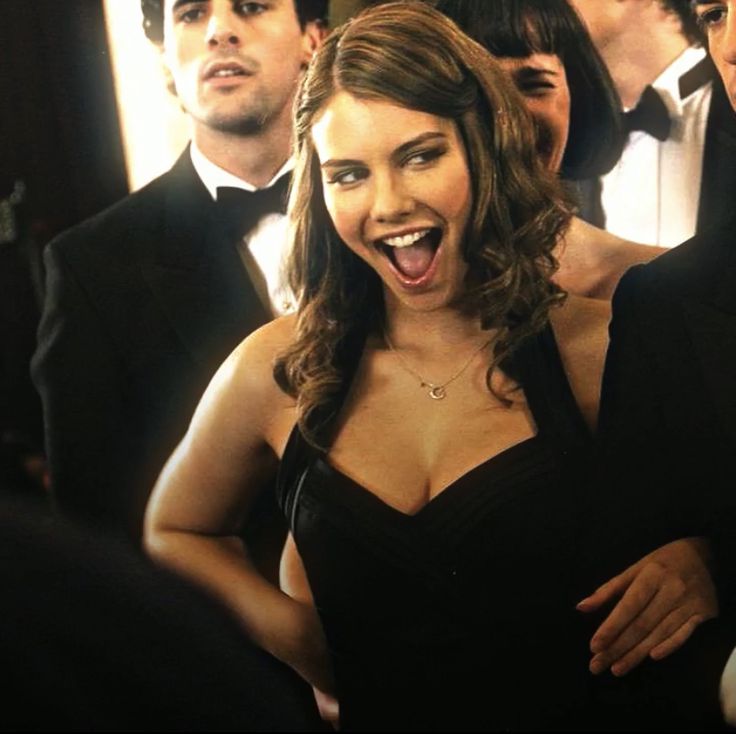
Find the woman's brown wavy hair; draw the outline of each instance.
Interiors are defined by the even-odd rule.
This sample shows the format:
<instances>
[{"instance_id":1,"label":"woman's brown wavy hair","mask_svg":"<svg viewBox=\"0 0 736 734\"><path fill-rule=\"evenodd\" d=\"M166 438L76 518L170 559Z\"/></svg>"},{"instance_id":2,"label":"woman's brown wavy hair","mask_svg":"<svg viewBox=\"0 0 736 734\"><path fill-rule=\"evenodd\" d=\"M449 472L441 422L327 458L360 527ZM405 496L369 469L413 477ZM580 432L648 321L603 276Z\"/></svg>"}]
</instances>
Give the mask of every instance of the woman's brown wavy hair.
<instances>
[{"instance_id":1,"label":"woman's brown wavy hair","mask_svg":"<svg viewBox=\"0 0 736 734\"><path fill-rule=\"evenodd\" d=\"M310 133L316 116L339 90L361 99L383 100L455 121L465 146L473 190L473 201L462 252L469 265L466 292L461 307L480 318L484 330L497 329L486 379L490 389L492 371L516 350L522 341L545 326L550 306L564 297L549 278L558 266L552 252L570 217L570 208L553 174L548 173L537 157L533 127L520 96L494 59L445 16L420 2L397 2L373 7L334 31L314 57L300 87L296 105L295 173L290 203L291 239L290 283L299 302L295 340L277 360L273 373L278 383L297 400L298 425L307 439L318 446L322 442L320 430L333 416L346 382L346 363L364 335L383 327L383 298L380 277L341 241L325 207L319 162Z\"/></svg>"}]
</instances>

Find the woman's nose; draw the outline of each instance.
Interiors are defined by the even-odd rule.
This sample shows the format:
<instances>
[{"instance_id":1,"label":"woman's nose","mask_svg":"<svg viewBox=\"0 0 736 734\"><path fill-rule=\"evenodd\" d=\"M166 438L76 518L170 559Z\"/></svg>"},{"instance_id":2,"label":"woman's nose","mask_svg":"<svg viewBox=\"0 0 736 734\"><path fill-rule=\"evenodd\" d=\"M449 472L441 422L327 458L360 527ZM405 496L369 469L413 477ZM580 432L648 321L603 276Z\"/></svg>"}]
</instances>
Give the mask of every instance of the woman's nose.
<instances>
[{"instance_id":1,"label":"woman's nose","mask_svg":"<svg viewBox=\"0 0 736 734\"><path fill-rule=\"evenodd\" d=\"M374 177L374 194L371 213L374 220L380 222L398 221L410 214L414 207L414 201L407 185L400 175L392 173Z\"/></svg>"}]
</instances>

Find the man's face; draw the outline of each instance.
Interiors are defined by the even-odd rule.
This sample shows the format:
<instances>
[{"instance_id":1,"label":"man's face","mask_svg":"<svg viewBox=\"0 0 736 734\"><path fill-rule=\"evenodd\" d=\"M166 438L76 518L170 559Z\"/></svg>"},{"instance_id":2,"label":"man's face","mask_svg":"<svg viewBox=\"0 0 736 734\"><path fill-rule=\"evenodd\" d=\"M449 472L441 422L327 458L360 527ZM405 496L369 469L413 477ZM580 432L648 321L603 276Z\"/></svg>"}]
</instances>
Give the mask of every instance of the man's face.
<instances>
[{"instance_id":1,"label":"man's face","mask_svg":"<svg viewBox=\"0 0 736 734\"><path fill-rule=\"evenodd\" d=\"M701 26L707 34L709 52L722 78L732 105L736 112L736 0L723 0L716 2L698 0L695 4L695 9Z\"/></svg>"},{"instance_id":2,"label":"man's face","mask_svg":"<svg viewBox=\"0 0 736 734\"><path fill-rule=\"evenodd\" d=\"M615 0L570 0L572 5L576 10L586 26L596 47L602 52L610 42L618 36L621 31L621 25L625 9L624 4Z\"/></svg>"},{"instance_id":3,"label":"man's face","mask_svg":"<svg viewBox=\"0 0 736 734\"><path fill-rule=\"evenodd\" d=\"M293 0L265 0L257 2L238 0L164 0L164 61L172 76L178 97L196 125L212 130L245 135L258 133L275 122L288 122L299 74L322 38L322 28L316 23L309 23L301 29Z\"/></svg>"}]
</instances>

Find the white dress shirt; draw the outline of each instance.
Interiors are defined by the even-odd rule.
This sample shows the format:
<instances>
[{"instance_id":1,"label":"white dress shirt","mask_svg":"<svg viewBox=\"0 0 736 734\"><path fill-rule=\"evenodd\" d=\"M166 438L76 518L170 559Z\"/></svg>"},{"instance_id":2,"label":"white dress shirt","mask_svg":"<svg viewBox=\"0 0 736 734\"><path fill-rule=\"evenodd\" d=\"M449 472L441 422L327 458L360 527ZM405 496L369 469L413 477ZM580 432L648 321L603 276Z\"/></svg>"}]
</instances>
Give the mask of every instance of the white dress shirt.
<instances>
[{"instance_id":1,"label":"white dress shirt","mask_svg":"<svg viewBox=\"0 0 736 734\"><path fill-rule=\"evenodd\" d=\"M284 267L287 254L287 219L285 215L277 213L270 213L260 219L256 225L243 239L242 248L247 248L247 253L241 249L240 253L245 265L248 270L250 258L244 256L250 253L265 281L268 295L270 310L275 315L282 315L295 309L295 299L286 281ZM214 200L216 200L218 187L231 187L254 191L258 188L212 163L192 141L190 150L193 167ZM293 170L294 160L290 157L265 188L270 187L284 174Z\"/></svg>"},{"instance_id":2,"label":"white dress shirt","mask_svg":"<svg viewBox=\"0 0 736 734\"><path fill-rule=\"evenodd\" d=\"M662 142L642 131L631 132L620 160L612 170L602 178L602 203L606 218L606 229L622 238L652 245L672 247L688 239L695 233L700 193L706 126L712 91L712 82L707 82L681 100L678 83L680 78L707 55L703 48L689 47L650 85L658 92L669 112L672 123L670 137Z\"/></svg>"},{"instance_id":3,"label":"white dress shirt","mask_svg":"<svg viewBox=\"0 0 736 734\"><path fill-rule=\"evenodd\" d=\"M731 726L736 726L736 650L734 650L728 660L722 675L720 685L720 700L725 722Z\"/></svg>"}]
</instances>

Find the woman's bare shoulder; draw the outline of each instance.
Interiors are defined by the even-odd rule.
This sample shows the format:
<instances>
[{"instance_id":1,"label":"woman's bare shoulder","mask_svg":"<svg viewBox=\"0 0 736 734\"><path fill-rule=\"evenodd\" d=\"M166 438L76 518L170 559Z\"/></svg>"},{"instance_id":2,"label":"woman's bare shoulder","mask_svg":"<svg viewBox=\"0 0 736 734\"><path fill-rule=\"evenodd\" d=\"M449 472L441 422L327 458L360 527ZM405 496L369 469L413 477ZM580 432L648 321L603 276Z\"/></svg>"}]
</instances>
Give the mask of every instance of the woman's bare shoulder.
<instances>
[{"instance_id":1,"label":"woman's bare shoulder","mask_svg":"<svg viewBox=\"0 0 736 734\"><path fill-rule=\"evenodd\" d=\"M198 413L214 410L225 415L235 410L246 411L252 423L264 427L269 423L274 411L293 404L293 399L283 391L274 378L274 366L278 357L289 345L294 338L296 317L289 315L277 319L256 330L240 343L220 367L210 383L198 409Z\"/></svg>"},{"instance_id":2,"label":"woman's bare shoulder","mask_svg":"<svg viewBox=\"0 0 736 734\"><path fill-rule=\"evenodd\" d=\"M288 315L277 318L253 332L240 343L226 360L225 365L231 362L231 368L243 377L250 375L258 376L265 372L271 374L275 360L290 345L294 338L296 327L296 315Z\"/></svg>"},{"instance_id":3,"label":"woman's bare shoulder","mask_svg":"<svg viewBox=\"0 0 736 734\"><path fill-rule=\"evenodd\" d=\"M584 341L601 334L606 335L611 315L611 303L603 300L569 294L561 306L552 310L550 315L558 340L563 339L575 342Z\"/></svg>"},{"instance_id":4,"label":"woman's bare shoulder","mask_svg":"<svg viewBox=\"0 0 736 734\"><path fill-rule=\"evenodd\" d=\"M608 328L611 313L610 302L606 301L570 295L562 306L553 311L550 317L567 375L582 412L591 428L595 426L600 395L600 388L608 343Z\"/></svg>"},{"instance_id":5,"label":"woman's bare shoulder","mask_svg":"<svg viewBox=\"0 0 736 734\"><path fill-rule=\"evenodd\" d=\"M627 269L637 264L648 262L664 252L664 248L657 247L626 240L592 225L577 217L573 217L558 253L560 268L555 279L567 292L580 296L597 299L610 300L620 279Z\"/></svg>"}]
</instances>

